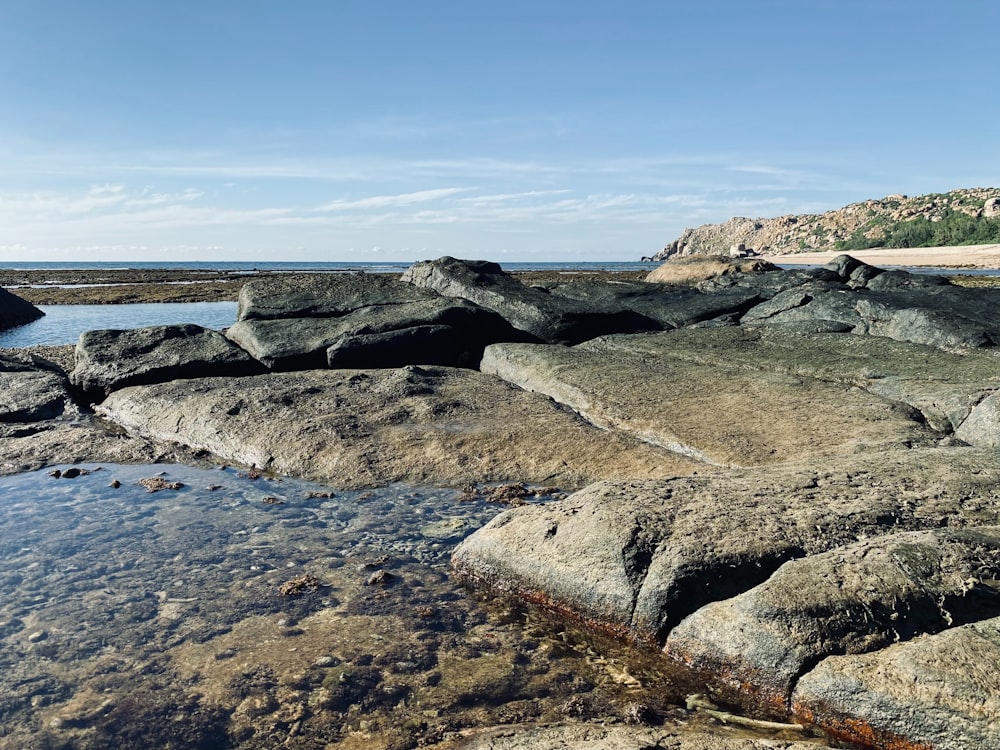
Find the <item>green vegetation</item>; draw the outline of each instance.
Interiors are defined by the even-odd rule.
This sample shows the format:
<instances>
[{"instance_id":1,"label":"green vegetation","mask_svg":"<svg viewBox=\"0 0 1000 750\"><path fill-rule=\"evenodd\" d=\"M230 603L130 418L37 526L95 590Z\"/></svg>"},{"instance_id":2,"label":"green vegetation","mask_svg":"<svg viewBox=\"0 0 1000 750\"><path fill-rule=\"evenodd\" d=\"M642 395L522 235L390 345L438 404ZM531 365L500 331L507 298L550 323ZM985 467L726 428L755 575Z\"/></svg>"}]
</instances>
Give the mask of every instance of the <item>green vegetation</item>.
<instances>
[{"instance_id":1,"label":"green vegetation","mask_svg":"<svg viewBox=\"0 0 1000 750\"><path fill-rule=\"evenodd\" d=\"M923 216L887 225L880 232L876 231L886 220L870 222L857 230L847 239L838 241L834 246L839 250L857 250L875 247L904 248L1000 243L1000 217L991 219L977 218L951 208L941 208L939 221L931 221Z\"/></svg>"}]
</instances>

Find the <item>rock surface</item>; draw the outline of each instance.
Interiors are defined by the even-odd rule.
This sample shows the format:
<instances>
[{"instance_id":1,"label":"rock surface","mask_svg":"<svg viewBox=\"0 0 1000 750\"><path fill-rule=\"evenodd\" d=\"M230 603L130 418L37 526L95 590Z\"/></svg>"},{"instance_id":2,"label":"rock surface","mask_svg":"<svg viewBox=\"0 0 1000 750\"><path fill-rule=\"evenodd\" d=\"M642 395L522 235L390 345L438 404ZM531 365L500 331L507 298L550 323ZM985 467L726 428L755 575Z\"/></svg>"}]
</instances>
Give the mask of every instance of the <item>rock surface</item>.
<instances>
[{"instance_id":1,"label":"rock surface","mask_svg":"<svg viewBox=\"0 0 1000 750\"><path fill-rule=\"evenodd\" d=\"M870 446L936 439L911 408L844 384L788 371L757 358L762 349L729 347L723 357L709 363L676 353L673 332L640 336L613 336L590 341L572 348L529 344L498 344L487 348L480 368L485 372L495 374L522 388L541 393L574 410L599 427L622 432L714 465L747 465L781 462L808 456L825 456ZM692 332L683 340L694 349L717 339L731 342L736 338L711 329Z\"/></svg>"},{"instance_id":2,"label":"rock surface","mask_svg":"<svg viewBox=\"0 0 1000 750\"><path fill-rule=\"evenodd\" d=\"M835 736L876 747L951 750L1000 747L1000 673L995 666L1000 662L1000 618L993 618L893 646L868 655L829 657L799 681L792 701L796 715L829 729Z\"/></svg>"},{"instance_id":3,"label":"rock surface","mask_svg":"<svg viewBox=\"0 0 1000 750\"><path fill-rule=\"evenodd\" d=\"M733 258L723 255L689 255L673 257L649 273L646 282L678 284L692 284L721 276L748 273L758 273L778 270L777 266L760 259Z\"/></svg>"},{"instance_id":4,"label":"rock surface","mask_svg":"<svg viewBox=\"0 0 1000 750\"><path fill-rule=\"evenodd\" d=\"M994 454L958 449L886 451L867 460L860 456L827 459L820 469L791 463L759 470L730 471L711 476L642 481L606 481L589 486L561 502L509 510L465 540L454 552L453 567L466 579L534 601L630 639L661 645L672 628L701 606L745 592L766 580L780 565L790 559L822 552L894 529L913 530L949 525L991 525L1000 520L995 488L1000 470L987 469Z\"/></svg>"},{"instance_id":5,"label":"rock surface","mask_svg":"<svg viewBox=\"0 0 1000 750\"><path fill-rule=\"evenodd\" d=\"M72 403L65 374L53 363L31 355L0 354L0 422L13 423L25 423L56 418L62 415L67 405Z\"/></svg>"},{"instance_id":6,"label":"rock surface","mask_svg":"<svg viewBox=\"0 0 1000 750\"><path fill-rule=\"evenodd\" d=\"M364 356L357 351L358 343L366 341L383 349L383 354L373 354L375 361L384 361L386 341L415 336L428 326L444 326L451 329L449 336L439 335L438 343L447 345L439 350L418 348L411 350L417 359L394 364L444 364L466 366L475 365L487 343L520 338L499 315L462 300L445 298L430 293L430 299L359 307L336 317L315 317L238 320L225 334L268 368L287 371L325 367L329 360L328 349L340 352L333 361L353 350L353 362L363 363Z\"/></svg>"},{"instance_id":7,"label":"rock surface","mask_svg":"<svg viewBox=\"0 0 1000 750\"><path fill-rule=\"evenodd\" d=\"M702 607L671 631L664 649L670 657L684 662L714 680L724 679L730 689L748 691L781 714L787 714L792 690L799 677L828 655L864 653L985 617L1000 615L1000 527L952 528L890 534L785 563L767 581L738 596Z\"/></svg>"},{"instance_id":8,"label":"rock surface","mask_svg":"<svg viewBox=\"0 0 1000 750\"><path fill-rule=\"evenodd\" d=\"M575 299L571 296L552 294L541 288L527 286L503 271L498 264L486 261L469 261L445 257L437 260L416 263L404 273L402 278L418 287L432 289L445 296L462 298L500 314L516 328L542 341L571 344L608 333L659 330L662 326L626 304L607 305L595 300Z\"/></svg>"},{"instance_id":9,"label":"rock surface","mask_svg":"<svg viewBox=\"0 0 1000 750\"><path fill-rule=\"evenodd\" d=\"M29 302L0 287L0 330L3 330L25 324L42 317L44 313Z\"/></svg>"},{"instance_id":10,"label":"rock surface","mask_svg":"<svg viewBox=\"0 0 1000 750\"><path fill-rule=\"evenodd\" d=\"M211 378L116 390L99 408L99 412L131 432L208 451L220 459L322 481L340 487L377 486L398 481L451 485L485 481L525 481L575 487L602 477L667 476L705 470L697 463L626 436L598 431L544 397L516 389L498 379L465 369L409 367L384 370L333 370L267 374L243 379Z\"/></svg>"},{"instance_id":11,"label":"rock surface","mask_svg":"<svg viewBox=\"0 0 1000 750\"><path fill-rule=\"evenodd\" d=\"M69 375L72 383L97 399L125 386L163 382L183 378L195 378L217 375L243 376L259 372L261 368L248 354L217 332L194 324L177 324L130 330L93 330L82 334L76 348L76 366Z\"/></svg>"}]
</instances>

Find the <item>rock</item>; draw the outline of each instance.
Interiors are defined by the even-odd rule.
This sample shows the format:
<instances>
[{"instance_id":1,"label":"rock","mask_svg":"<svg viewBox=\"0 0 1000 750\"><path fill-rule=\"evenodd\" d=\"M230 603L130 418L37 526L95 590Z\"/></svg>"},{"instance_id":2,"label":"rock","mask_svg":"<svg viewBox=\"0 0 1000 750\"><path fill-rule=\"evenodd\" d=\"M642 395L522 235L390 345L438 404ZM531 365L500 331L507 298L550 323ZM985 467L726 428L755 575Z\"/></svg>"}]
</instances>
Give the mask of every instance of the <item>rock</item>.
<instances>
[{"instance_id":1,"label":"rock","mask_svg":"<svg viewBox=\"0 0 1000 750\"><path fill-rule=\"evenodd\" d=\"M403 274L403 279L419 287L432 289L445 296L463 298L503 316L516 328L546 342L572 344L609 333L661 329L656 322L632 309L616 306L611 309L587 300L575 299L570 295L554 295L538 287L529 287L503 271L498 264L485 261L468 261L446 257L436 260L416 263Z\"/></svg>"},{"instance_id":2,"label":"rock","mask_svg":"<svg viewBox=\"0 0 1000 750\"><path fill-rule=\"evenodd\" d=\"M0 354L0 422L11 423L27 423L57 418L62 415L68 405L73 405L68 389L69 383L57 365L32 355Z\"/></svg>"},{"instance_id":3,"label":"rock","mask_svg":"<svg viewBox=\"0 0 1000 750\"><path fill-rule=\"evenodd\" d=\"M238 300L237 320L244 320L322 317L338 317L363 308L419 302L437 298L437 294L430 290L422 289L385 274L321 274L265 277L251 280L242 287Z\"/></svg>"},{"instance_id":4,"label":"rock","mask_svg":"<svg viewBox=\"0 0 1000 750\"><path fill-rule=\"evenodd\" d=\"M704 605L738 595L764 582L784 562L890 532L931 528L943 525L993 525L1000 520L994 489L1000 470L992 468L995 454L958 449L888 450L868 458L852 456L828 459L821 469L793 464L666 480L598 482L558 502L509 509L459 544L452 558L454 570L464 579L539 604L625 638L660 646L677 623Z\"/></svg>"},{"instance_id":5,"label":"rock","mask_svg":"<svg viewBox=\"0 0 1000 750\"><path fill-rule=\"evenodd\" d=\"M970 411L968 416L958 427L955 432L954 437L970 445L986 448L1000 448L1000 394L995 393L985 397Z\"/></svg>"},{"instance_id":6,"label":"rock","mask_svg":"<svg viewBox=\"0 0 1000 750\"><path fill-rule=\"evenodd\" d=\"M498 379L469 370L429 367L411 367L387 370L329 370L268 374L247 378L208 378L124 389L112 393L98 412L134 433L211 452L220 460L317 480L339 487L379 486L398 481L452 485L484 481L520 481L576 487L600 477L677 475L705 469L696 463L631 438L594 429L544 397L516 389Z\"/></svg>"},{"instance_id":7,"label":"rock","mask_svg":"<svg viewBox=\"0 0 1000 750\"><path fill-rule=\"evenodd\" d=\"M717 341L735 342L734 336L717 333L722 329L702 329L696 331L605 337L572 347L525 344L497 344L487 348L480 368L527 390L545 394L603 429L622 431L645 441L712 464L743 465L770 463L856 450L863 446L935 439L915 410L840 383L827 382L780 367L770 368L762 347L732 347L707 364L676 350Z\"/></svg>"},{"instance_id":8,"label":"rock","mask_svg":"<svg viewBox=\"0 0 1000 750\"><path fill-rule=\"evenodd\" d=\"M94 330L81 334L76 350L76 366L70 374L71 382L98 400L113 391L127 386L162 382L183 378L195 378L216 375L242 376L261 371L259 365L245 352L216 331L192 324L177 324L130 330Z\"/></svg>"},{"instance_id":9,"label":"rock","mask_svg":"<svg viewBox=\"0 0 1000 750\"><path fill-rule=\"evenodd\" d=\"M722 728L657 726L652 727L571 723L548 726L524 725L511 725L481 730L457 746L458 750L564 750L568 748L581 750L816 750L816 743L755 737Z\"/></svg>"},{"instance_id":10,"label":"rock","mask_svg":"<svg viewBox=\"0 0 1000 750\"><path fill-rule=\"evenodd\" d=\"M331 360L338 366L361 367L369 360L375 366L423 364L475 365L487 343L521 338L501 316L463 300L449 299L435 295L429 299L359 308L338 317L326 317L240 320L226 331L225 335L270 369L289 371L326 367ZM416 339L431 336L436 350L424 349ZM391 350L393 345L408 342L409 352ZM361 351L361 346L375 347L368 353Z\"/></svg>"},{"instance_id":11,"label":"rock","mask_svg":"<svg viewBox=\"0 0 1000 750\"><path fill-rule=\"evenodd\" d=\"M30 303L5 289L0 288L0 331L29 323L45 315L42 311Z\"/></svg>"},{"instance_id":12,"label":"rock","mask_svg":"<svg viewBox=\"0 0 1000 750\"><path fill-rule=\"evenodd\" d=\"M930 748L937 750L962 750L1000 747L1000 673L995 666L1000 662L1000 618L992 618L899 644L871 654L829 657L800 679L793 696L793 710L799 718L827 729L834 737L875 747Z\"/></svg>"},{"instance_id":13,"label":"rock","mask_svg":"<svg viewBox=\"0 0 1000 750\"><path fill-rule=\"evenodd\" d=\"M1000 528L994 527L959 529L942 529L890 534L785 563L765 582L731 599L708 604L681 622L670 633L664 650L670 657L682 661L732 691L745 691L783 716L789 711L792 688L799 677L828 655L864 653L987 616L1000 614Z\"/></svg>"},{"instance_id":14,"label":"rock","mask_svg":"<svg viewBox=\"0 0 1000 750\"><path fill-rule=\"evenodd\" d=\"M721 256L717 255L692 255L688 256L674 256L649 273L646 278L647 282L675 284L692 284L725 275L752 274L779 270L777 266L760 259L745 259L744 255Z\"/></svg>"}]
</instances>

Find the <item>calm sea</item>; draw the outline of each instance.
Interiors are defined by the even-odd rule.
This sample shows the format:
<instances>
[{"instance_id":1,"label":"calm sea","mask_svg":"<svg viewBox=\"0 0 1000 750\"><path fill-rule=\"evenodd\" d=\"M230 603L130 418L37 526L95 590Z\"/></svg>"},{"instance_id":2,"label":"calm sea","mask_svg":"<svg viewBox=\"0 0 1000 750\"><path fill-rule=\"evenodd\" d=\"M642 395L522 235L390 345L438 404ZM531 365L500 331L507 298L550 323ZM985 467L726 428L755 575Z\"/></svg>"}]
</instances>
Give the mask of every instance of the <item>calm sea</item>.
<instances>
[{"instance_id":1,"label":"calm sea","mask_svg":"<svg viewBox=\"0 0 1000 750\"><path fill-rule=\"evenodd\" d=\"M23 270L112 269L163 269L244 272L263 271L292 272L342 272L401 273L411 266L411 262L264 262L242 261L220 262L80 262L25 262L0 262L0 268ZM600 261L585 262L527 262L501 263L502 268L508 271L553 270L570 272L594 270L629 271L653 270L660 262Z\"/></svg>"}]
</instances>

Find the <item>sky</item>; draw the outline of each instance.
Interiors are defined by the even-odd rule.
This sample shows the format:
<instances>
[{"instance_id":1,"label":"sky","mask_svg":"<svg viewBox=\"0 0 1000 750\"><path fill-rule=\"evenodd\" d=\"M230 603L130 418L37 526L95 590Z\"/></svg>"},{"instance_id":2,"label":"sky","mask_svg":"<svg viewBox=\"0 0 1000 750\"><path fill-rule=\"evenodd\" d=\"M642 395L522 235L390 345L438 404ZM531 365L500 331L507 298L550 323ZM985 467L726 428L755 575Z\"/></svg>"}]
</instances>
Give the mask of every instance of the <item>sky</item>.
<instances>
[{"instance_id":1,"label":"sky","mask_svg":"<svg viewBox=\"0 0 1000 750\"><path fill-rule=\"evenodd\" d=\"M408 261L447 256L523 262L636 260L659 250L688 227L745 217L819 212L894 193L917 195L965 187L1000 186L1000 3L990 0L615 0L449 1L441 0L170 0L3 0L0 4L0 261Z\"/></svg>"}]
</instances>

